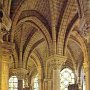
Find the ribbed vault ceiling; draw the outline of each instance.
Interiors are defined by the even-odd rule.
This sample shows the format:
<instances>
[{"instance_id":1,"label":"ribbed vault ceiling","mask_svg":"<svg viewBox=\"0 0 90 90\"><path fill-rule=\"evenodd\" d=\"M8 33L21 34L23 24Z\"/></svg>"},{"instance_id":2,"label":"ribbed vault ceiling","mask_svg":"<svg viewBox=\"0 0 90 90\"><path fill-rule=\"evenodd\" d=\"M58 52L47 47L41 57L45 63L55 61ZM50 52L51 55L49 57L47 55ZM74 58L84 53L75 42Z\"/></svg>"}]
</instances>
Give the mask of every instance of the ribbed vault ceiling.
<instances>
[{"instance_id":1,"label":"ribbed vault ceiling","mask_svg":"<svg viewBox=\"0 0 90 90\"><path fill-rule=\"evenodd\" d=\"M18 66L18 68L20 63L22 64L21 66L25 68L32 69L31 67L35 64L35 68L38 64L37 62L36 64L36 56L39 60L39 64L44 65L46 61L46 58L53 53L53 45L52 40L53 42L53 37L56 36L56 41L58 45L57 52L58 55L60 51L64 46L68 37L68 35L73 31L70 31L76 22L77 19L79 19L78 14L78 6L76 0L12 0L10 16L12 20L11 39L11 41L15 43L15 52L17 52L13 54L14 63L17 58L19 59L17 60L19 64L15 66ZM74 58L75 61L74 62L78 63L82 61L83 55L82 51L79 46L77 41L75 42L71 37L68 41L67 45L67 49L68 49L66 54L69 59L68 58L66 65L68 66L69 64L72 68L73 64L73 62L72 58ZM62 47L61 48L61 49L58 48ZM72 59L72 63L71 61Z\"/></svg>"}]
</instances>

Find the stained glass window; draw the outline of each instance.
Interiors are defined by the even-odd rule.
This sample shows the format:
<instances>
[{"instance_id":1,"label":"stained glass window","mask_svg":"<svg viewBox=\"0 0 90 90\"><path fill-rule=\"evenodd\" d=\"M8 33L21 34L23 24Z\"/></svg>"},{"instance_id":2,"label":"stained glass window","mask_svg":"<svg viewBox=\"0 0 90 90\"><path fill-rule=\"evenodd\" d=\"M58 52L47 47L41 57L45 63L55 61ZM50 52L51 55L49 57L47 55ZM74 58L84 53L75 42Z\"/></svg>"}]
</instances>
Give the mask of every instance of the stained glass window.
<instances>
[{"instance_id":1,"label":"stained glass window","mask_svg":"<svg viewBox=\"0 0 90 90\"><path fill-rule=\"evenodd\" d=\"M39 90L38 81L38 75L36 75L36 77L34 79L34 90Z\"/></svg>"},{"instance_id":2,"label":"stained glass window","mask_svg":"<svg viewBox=\"0 0 90 90\"><path fill-rule=\"evenodd\" d=\"M75 82L75 76L71 69L67 68L63 69L60 73L60 90L68 90L69 83L70 84L74 84Z\"/></svg>"},{"instance_id":3,"label":"stained glass window","mask_svg":"<svg viewBox=\"0 0 90 90\"><path fill-rule=\"evenodd\" d=\"M9 90L18 90L18 80L16 76L12 76L9 80Z\"/></svg>"}]
</instances>

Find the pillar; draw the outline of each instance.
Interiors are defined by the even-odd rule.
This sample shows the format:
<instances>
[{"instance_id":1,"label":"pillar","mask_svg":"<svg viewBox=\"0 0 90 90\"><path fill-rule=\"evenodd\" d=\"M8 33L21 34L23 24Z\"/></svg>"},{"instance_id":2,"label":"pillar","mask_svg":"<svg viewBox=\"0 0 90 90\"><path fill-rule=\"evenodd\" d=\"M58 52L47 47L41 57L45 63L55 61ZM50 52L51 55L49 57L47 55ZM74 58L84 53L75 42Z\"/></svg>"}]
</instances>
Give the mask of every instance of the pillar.
<instances>
[{"instance_id":1,"label":"pillar","mask_svg":"<svg viewBox=\"0 0 90 90\"><path fill-rule=\"evenodd\" d=\"M0 17L0 90L8 90L8 86L9 82L8 83L9 77L9 64L10 60L9 62L10 58L10 54L12 50L12 46L14 45L11 45L11 43L3 41L3 36L8 33L10 33L8 31L10 30L11 26L11 22L10 18L6 15L6 11L5 13L4 10L2 8L4 8L3 5L1 5L2 4L4 4L3 1L4 0L0 0L0 6L0 10L1 8L0 13L2 14ZM3 30L4 28L4 32Z\"/></svg>"},{"instance_id":2,"label":"pillar","mask_svg":"<svg viewBox=\"0 0 90 90\"><path fill-rule=\"evenodd\" d=\"M23 80L18 80L18 90L23 90Z\"/></svg>"},{"instance_id":3,"label":"pillar","mask_svg":"<svg viewBox=\"0 0 90 90\"><path fill-rule=\"evenodd\" d=\"M52 90L53 89L52 86L52 79L44 79L44 81L43 90Z\"/></svg>"},{"instance_id":4,"label":"pillar","mask_svg":"<svg viewBox=\"0 0 90 90\"><path fill-rule=\"evenodd\" d=\"M60 71L62 66L65 62L67 58L64 56L56 55L52 55L54 56L49 57L47 63L47 65L48 69L52 70L52 74L51 72L52 76L51 74L52 78L52 84L50 88L53 88L50 90L60 90Z\"/></svg>"},{"instance_id":5,"label":"pillar","mask_svg":"<svg viewBox=\"0 0 90 90\"><path fill-rule=\"evenodd\" d=\"M26 77L28 72L29 71L23 68L17 68L15 69L11 69L11 73L16 76L17 76L18 80L18 90L23 90L23 81Z\"/></svg>"},{"instance_id":6,"label":"pillar","mask_svg":"<svg viewBox=\"0 0 90 90\"><path fill-rule=\"evenodd\" d=\"M42 67L40 66L37 67L38 73L38 80L39 90L43 90L43 76Z\"/></svg>"},{"instance_id":7,"label":"pillar","mask_svg":"<svg viewBox=\"0 0 90 90\"><path fill-rule=\"evenodd\" d=\"M58 69L54 70L53 71L53 90L60 90L60 70Z\"/></svg>"},{"instance_id":8,"label":"pillar","mask_svg":"<svg viewBox=\"0 0 90 90\"><path fill-rule=\"evenodd\" d=\"M0 90L8 90L8 86L9 82L8 79L9 81L9 64L10 60L9 62L10 58L10 53L9 48L10 50L10 45L9 45L5 43L0 43Z\"/></svg>"},{"instance_id":9,"label":"pillar","mask_svg":"<svg viewBox=\"0 0 90 90\"><path fill-rule=\"evenodd\" d=\"M29 90L32 90L31 79L30 75L28 78L28 86Z\"/></svg>"}]
</instances>

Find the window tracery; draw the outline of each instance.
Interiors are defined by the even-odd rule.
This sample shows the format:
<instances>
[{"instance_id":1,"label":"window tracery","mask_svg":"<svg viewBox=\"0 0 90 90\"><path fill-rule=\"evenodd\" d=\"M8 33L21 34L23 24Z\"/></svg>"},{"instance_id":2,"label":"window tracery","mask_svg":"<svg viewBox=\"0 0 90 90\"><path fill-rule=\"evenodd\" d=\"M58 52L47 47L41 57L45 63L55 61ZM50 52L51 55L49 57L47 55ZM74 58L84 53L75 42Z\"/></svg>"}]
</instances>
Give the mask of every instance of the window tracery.
<instances>
[{"instance_id":1,"label":"window tracery","mask_svg":"<svg viewBox=\"0 0 90 90\"><path fill-rule=\"evenodd\" d=\"M75 82L75 76L72 70L68 68L64 68L60 73L60 90L68 90L69 83L70 84L74 84Z\"/></svg>"},{"instance_id":2,"label":"window tracery","mask_svg":"<svg viewBox=\"0 0 90 90\"><path fill-rule=\"evenodd\" d=\"M9 80L9 90L18 90L18 80L16 76L12 76Z\"/></svg>"}]
</instances>

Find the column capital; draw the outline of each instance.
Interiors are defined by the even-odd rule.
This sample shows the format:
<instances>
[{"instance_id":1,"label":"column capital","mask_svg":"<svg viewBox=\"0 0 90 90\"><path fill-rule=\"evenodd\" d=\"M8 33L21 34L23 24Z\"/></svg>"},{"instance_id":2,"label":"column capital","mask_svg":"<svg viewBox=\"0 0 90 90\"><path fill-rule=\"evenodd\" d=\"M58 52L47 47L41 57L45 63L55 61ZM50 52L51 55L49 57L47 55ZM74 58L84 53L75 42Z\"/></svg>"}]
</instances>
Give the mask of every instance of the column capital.
<instances>
[{"instance_id":1,"label":"column capital","mask_svg":"<svg viewBox=\"0 0 90 90\"><path fill-rule=\"evenodd\" d=\"M25 78L28 72L29 71L23 68L18 68L16 69L11 69L11 73L16 76L17 76L18 79L21 80Z\"/></svg>"},{"instance_id":2,"label":"column capital","mask_svg":"<svg viewBox=\"0 0 90 90\"><path fill-rule=\"evenodd\" d=\"M67 60L66 56L54 55L52 56L50 56L47 61L47 66L54 69L60 69L63 63L65 63L66 59Z\"/></svg>"},{"instance_id":3,"label":"column capital","mask_svg":"<svg viewBox=\"0 0 90 90\"><path fill-rule=\"evenodd\" d=\"M9 63L10 57L13 50L14 44L13 43L5 42L0 42L0 58L2 58L0 61L1 62L5 62Z\"/></svg>"},{"instance_id":4,"label":"column capital","mask_svg":"<svg viewBox=\"0 0 90 90\"><path fill-rule=\"evenodd\" d=\"M0 49L2 50L0 50L2 54L5 54L6 51L6 54L10 54L13 50L15 46L15 44L10 42L2 41L4 42L0 42Z\"/></svg>"}]
</instances>

